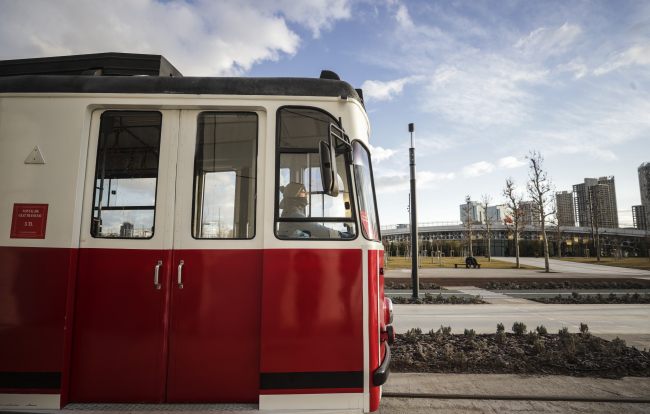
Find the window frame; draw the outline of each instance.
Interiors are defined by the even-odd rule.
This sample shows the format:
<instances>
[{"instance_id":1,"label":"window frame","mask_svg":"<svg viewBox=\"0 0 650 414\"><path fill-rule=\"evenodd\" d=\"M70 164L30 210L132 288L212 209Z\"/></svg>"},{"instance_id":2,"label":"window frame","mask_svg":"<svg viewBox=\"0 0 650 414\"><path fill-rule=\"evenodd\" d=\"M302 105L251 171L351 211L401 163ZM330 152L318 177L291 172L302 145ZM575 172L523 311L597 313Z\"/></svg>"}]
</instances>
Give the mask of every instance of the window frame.
<instances>
[{"instance_id":1,"label":"window frame","mask_svg":"<svg viewBox=\"0 0 650 414\"><path fill-rule=\"evenodd\" d=\"M371 152L366 144L362 140L358 139L351 140L352 147L357 142L367 151L370 170L371 182L373 193L373 198L374 206L376 214L377 222L377 231L379 239L378 240L370 239L364 234L364 238L367 240L381 243L382 241L381 229L379 213L377 205L377 195L374 180L374 173L372 165L372 156ZM356 172L355 174L355 191L356 189ZM360 211L360 206L357 205L357 207ZM361 229L362 234L364 229ZM353 170L354 173L354 167Z\"/></svg>"},{"instance_id":2,"label":"window frame","mask_svg":"<svg viewBox=\"0 0 650 414\"><path fill-rule=\"evenodd\" d=\"M342 129L341 120L337 120L332 114L321 108L311 106L289 105L279 106L276 112L275 162L274 171L275 176L274 195L274 210L273 233L275 238L282 241L351 241L356 240L359 236L360 231L356 211L356 189L354 181L352 178L353 172L352 164L346 166L348 179L348 187L350 190L350 202L351 218L344 220L340 218L329 217L313 218L283 218L279 216L279 201L280 171L280 158L282 153L291 153L304 154L311 153L318 154L318 149L298 148L294 148L290 147L284 148L280 146L281 126L281 112L286 109L305 109L318 111L326 115L334 121L333 123ZM312 223L325 222L354 223L356 229L355 236L351 238L340 239L324 238L283 238L278 237L277 226L281 222L307 222Z\"/></svg>"},{"instance_id":3,"label":"window frame","mask_svg":"<svg viewBox=\"0 0 650 414\"><path fill-rule=\"evenodd\" d=\"M156 113L160 115L160 123L158 129L158 160L156 182L154 196L154 203L153 208L147 208L142 210L154 210L151 235L150 237L117 237L95 236L93 233L93 222L95 219L95 203L97 199L96 182L97 169L100 164L100 156L101 152L99 150L100 138L98 135L95 167L95 171L93 175L93 198L91 210L91 219L89 231L90 235L93 239L145 240L149 240L153 239L155 232L157 205L157 196L160 168L160 156L162 141L162 132L164 115L161 111L151 110L119 110L107 109L102 112L100 116L99 135L103 129L101 129L105 114L110 113ZM140 206L143 207L150 207L148 206Z\"/></svg>"},{"instance_id":4,"label":"window frame","mask_svg":"<svg viewBox=\"0 0 650 414\"><path fill-rule=\"evenodd\" d=\"M198 241L235 240L252 240L256 237L257 219L257 198L259 167L259 128L260 130L259 114L254 111L215 111L212 110L199 112L196 117L196 134L195 143L193 151L192 178L192 210L190 230L190 235L193 239ZM255 181L253 203L254 201L254 209L253 213L254 221L253 232L251 237L243 238L196 238L193 231L196 211L195 204L197 187L195 181L196 177L194 173L196 158L196 147L199 138L198 121L200 116L207 113L222 114L254 114L256 119L255 140Z\"/></svg>"}]
</instances>

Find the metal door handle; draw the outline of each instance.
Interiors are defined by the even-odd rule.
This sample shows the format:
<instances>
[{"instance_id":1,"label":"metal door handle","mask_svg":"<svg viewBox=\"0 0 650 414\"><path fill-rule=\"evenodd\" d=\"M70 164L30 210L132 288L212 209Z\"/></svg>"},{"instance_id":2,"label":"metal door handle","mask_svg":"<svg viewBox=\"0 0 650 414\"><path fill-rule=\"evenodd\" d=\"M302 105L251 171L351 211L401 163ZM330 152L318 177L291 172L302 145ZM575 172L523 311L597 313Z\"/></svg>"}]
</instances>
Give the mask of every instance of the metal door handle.
<instances>
[{"instance_id":1,"label":"metal door handle","mask_svg":"<svg viewBox=\"0 0 650 414\"><path fill-rule=\"evenodd\" d=\"M156 289L160 290L161 289L161 285L158 283L159 277L159 270L162 264L162 261L158 261L158 263L156 267L155 268L155 274L154 283L156 287Z\"/></svg>"},{"instance_id":2,"label":"metal door handle","mask_svg":"<svg viewBox=\"0 0 650 414\"><path fill-rule=\"evenodd\" d=\"M183 289L182 278L182 268L184 264L184 262L182 259L178 267L178 281L179 289Z\"/></svg>"}]
</instances>

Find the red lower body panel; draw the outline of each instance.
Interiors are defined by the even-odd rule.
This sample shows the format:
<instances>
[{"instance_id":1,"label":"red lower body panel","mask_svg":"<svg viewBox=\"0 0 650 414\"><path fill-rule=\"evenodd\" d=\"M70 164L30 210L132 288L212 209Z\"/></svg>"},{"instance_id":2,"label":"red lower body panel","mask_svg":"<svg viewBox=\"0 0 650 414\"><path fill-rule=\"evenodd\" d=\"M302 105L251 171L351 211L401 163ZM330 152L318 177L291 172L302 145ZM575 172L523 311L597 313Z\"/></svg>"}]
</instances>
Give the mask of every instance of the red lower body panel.
<instances>
[{"instance_id":1,"label":"red lower body panel","mask_svg":"<svg viewBox=\"0 0 650 414\"><path fill-rule=\"evenodd\" d=\"M369 357L370 361L369 365L370 403L370 411L376 411L379 407L380 391L380 387L374 385L373 380L373 374L378 368L381 363L379 348L379 319L378 278L378 251L371 249L368 253L368 307L369 323L368 327L369 333Z\"/></svg>"},{"instance_id":2,"label":"red lower body panel","mask_svg":"<svg viewBox=\"0 0 650 414\"><path fill-rule=\"evenodd\" d=\"M288 390L312 390L326 394L328 389L358 389L363 387L363 318L362 263L361 250L274 249L264 251L264 273L262 303L261 391L266 394L284 393Z\"/></svg>"},{"instance_id":3,"label":"red lower body panel","mask_svg":"<svg viewBox=\"0 0 650 414\"><path fill-rule=\"evenodd\" d=\"M166 336L168 307L169 273L166 268L161 269L159 279L163 289L156 289L154 282L154 269L159 260L170 264L172 251L148 250L80 249L77 282L69 397L71 402L162 402L164 396L166 365Z\"/></svg>"},{"instance_id":4,"label":"red lower body panel","mask_svg":"<svg viewBox=\"0 0 650 414\"><path fill-rule=\"evenodd\" d=\"M250 402L259 400L261 307L262 297L262 250L182 250L174 252L174 270L178 265L179 260L183 260L183 289L179 289L175 279L172 284L172 323L168 396L168 402Z\"/></svg>"}]
</instances>

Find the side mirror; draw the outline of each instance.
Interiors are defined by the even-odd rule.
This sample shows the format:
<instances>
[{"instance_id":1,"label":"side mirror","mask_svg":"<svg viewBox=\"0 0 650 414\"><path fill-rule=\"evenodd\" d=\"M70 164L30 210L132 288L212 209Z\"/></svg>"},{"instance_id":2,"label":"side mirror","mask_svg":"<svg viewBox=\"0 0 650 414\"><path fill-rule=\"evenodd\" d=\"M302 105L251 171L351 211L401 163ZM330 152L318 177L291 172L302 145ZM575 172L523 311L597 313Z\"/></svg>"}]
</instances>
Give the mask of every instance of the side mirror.
<instances>
[{"instance_id":1,"label":"side mirror","mask_svg":"<svg viewBox=\"0 0 650 414\"><path fill-rule=\"evenodd\" d=\"M339 193L338 182L338 177L336 165L335 154L330 145L324 141L320 141L319 148L320 168L322 184L324 193L333 197L337 197Z\"/></svg>"}]
</instances>

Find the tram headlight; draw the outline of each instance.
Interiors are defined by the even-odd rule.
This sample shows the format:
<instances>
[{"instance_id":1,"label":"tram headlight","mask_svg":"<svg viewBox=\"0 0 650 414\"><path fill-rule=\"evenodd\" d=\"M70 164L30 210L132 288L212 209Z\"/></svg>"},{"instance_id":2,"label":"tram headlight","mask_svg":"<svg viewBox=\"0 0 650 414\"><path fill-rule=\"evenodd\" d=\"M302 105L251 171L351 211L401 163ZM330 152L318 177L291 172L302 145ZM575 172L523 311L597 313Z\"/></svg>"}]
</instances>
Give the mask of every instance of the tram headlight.
<instances>
[{"instance_id":1,"label":"tram headlight","mask_svg":"<svg viewBox=\"0 0 650 414\"><path fill-rule=\"evenodd\" d=\"M393 321L393 305L391 299L386 297L385 299L384 297L384 317L385 325L390 325Z\"/></svg>"}]
</instances>

